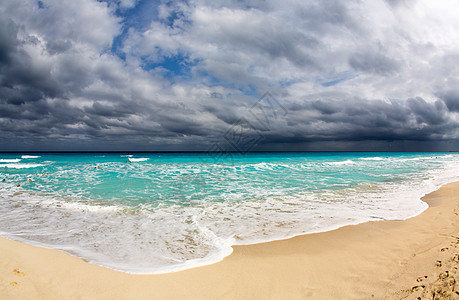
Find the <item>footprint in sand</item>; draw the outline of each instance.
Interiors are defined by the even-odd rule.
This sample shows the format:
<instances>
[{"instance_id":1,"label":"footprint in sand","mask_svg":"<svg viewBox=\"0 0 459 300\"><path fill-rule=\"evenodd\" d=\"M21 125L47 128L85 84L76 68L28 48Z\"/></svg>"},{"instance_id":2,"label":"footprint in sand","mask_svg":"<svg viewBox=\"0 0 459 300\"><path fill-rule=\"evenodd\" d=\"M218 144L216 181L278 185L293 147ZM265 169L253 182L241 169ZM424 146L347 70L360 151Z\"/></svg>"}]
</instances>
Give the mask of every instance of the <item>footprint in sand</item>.
<instances>
[{"instance_id":1,"label":"footprint in sand","mask_svg":"<svg viewBox=\"0 0 459 300\"><path fill-rule=\"evenodd\" d=\"M411 289L412 292L417 291L423 289L425 289L425 285L422 285L418 286L413 286Z\"/></svg>"},{"instance_id":2,"label":"footprint in sand","mask_svg":"<svg viewBox=\"0 0 459 300\"><path fill-rule=\"evenodd\" d=\"M448 250L450 248L447 247L445 247L441 249L441 252L444 252Z\"/></svg>"},{"instance_id":3,"label":"footprint in sand","mask_svg":"<svg viewBox=\"0 0 459 300\"><path fill-rule=\"evenodd\" d=\"M26 273L23 272L18 269L15 269L12 271L15 275L23 277L24 276L26 276Z\"/></svg>"},{"instance_id":4,"label":"footprint in sand","mask_svg":"<svg viewBox=\"0 0 459 300\"><path fill-rule=\"evenodd\" d=\"M439 260L436 261L436 266L439 267L443 266L442 265L442 262Z\"/></svg>"},{"instance_id":5,"label":"footprint in sand","mask_svg":"<svg viewBox=\"0 0 459 300\"><path fill-rule=\"evenodd\" d=\"M439 274L439 279L443 279L442 280L447 278L448 276L449 278L449 271L446 271Z\"/></svg>"},{"instance_id":6,"label":"footprint in sand","mask_svg":"<svg viewBox=\"0 0 459 300\"><path fill-rule=\"evenodd\" d=\"M10 285L14 287L19 285L18 284L18 283L14 281L9 283L11 284Z\"/></svg>"},{"instance_id":7,"label":"footprint in sand","mask_svg":"<svg viewBox=\"0 0 459 300\"><path fill-rule=\"evenodd\" d=\"M425 276L421 276L416 279L417 283L418 282L424 281L423 280L428 278L428 277L426 274Z\"/></svg>"}]
</instances>

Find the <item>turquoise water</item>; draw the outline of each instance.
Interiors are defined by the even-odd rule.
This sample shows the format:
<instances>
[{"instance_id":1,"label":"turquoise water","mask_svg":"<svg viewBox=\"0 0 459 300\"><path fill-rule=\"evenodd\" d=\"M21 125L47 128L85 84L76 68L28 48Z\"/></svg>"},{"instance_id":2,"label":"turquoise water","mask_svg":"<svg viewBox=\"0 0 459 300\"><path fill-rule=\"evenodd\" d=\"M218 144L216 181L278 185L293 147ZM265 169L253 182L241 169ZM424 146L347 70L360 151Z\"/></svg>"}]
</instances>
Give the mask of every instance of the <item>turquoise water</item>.
<instances>
[{"instance_id":1,"label":"turquoise water","mask_svg":"<svg viewBox=\"0 0 459 300\"><path fill-rule=\"evenodd\" d=\"M0 154L0 234L6 237L65 251L94 263L122 271L137 273L162 273L215 262L230 254L232 245L253 243L286 238L304 233L319 232L371 220L404 219L417 215L427 207L420 197L445 183L458 180L459 155L454 153L257 153L224 155L199 153L130 153Z\"/></svg>"}]
</instances>

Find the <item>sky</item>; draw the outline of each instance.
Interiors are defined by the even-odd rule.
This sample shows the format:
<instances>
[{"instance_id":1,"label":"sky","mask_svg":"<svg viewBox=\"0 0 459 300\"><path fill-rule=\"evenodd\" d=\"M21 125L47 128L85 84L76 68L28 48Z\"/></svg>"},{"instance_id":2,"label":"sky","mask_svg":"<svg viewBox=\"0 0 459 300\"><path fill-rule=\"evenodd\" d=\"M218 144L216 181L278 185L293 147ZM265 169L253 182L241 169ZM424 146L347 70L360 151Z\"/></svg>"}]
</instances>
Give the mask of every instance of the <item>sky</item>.
<instances>
[{"instance_id":1,"label":"sky","mask_svg":"<svg viewBox=\"0 0 459 300\"><path fill-rule=\"evenodd\" d=\"M0 151L237 151L243 153L259 151L459 151L459 4L458 0L380 0L368 1L232 0L147 1L143 0L2 0L0 4Z\"/></svg>"}]
</instances>

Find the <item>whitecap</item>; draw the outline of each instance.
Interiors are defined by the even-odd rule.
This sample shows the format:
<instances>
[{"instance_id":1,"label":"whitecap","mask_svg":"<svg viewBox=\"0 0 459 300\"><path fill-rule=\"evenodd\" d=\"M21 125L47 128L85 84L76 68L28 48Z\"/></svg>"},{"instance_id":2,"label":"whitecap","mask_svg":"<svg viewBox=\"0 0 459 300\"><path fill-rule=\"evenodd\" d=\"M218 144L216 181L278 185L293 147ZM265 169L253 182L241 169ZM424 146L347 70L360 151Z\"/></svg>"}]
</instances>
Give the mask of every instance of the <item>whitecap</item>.
<instances>
[{"instance_id":1,"label":"whitecap","mask_svg":"<svg viewBox=\"0 0 459 300\"><path fill-rule=\"evenodd\" d=\"M5 164L0 164L0 167L7 168L21 169L28 168L34 168L43 166L45 165L39 164L35 164L17 163L18 164L12 163L9 163Z\"/></svg>"},{"instance_id":2,"label":"whitecap","mask_svg":"<svg viewBox=\"0 0 459 300\"><path fill-rule=\"evenodd\" d=\"M38 158L41 156L26 155L22 155L21 158L24 159L31 159Z\"/></svg>"},{"instance_id":3,"label":"whitecap","mask_svg":"<svg viewBox=\"0 0 459 300\"><path fill-rule=\"evenodd\" d=\"M128 158L130 162L141 162L149 160L149 158L132 158L130 157Z\"/></svg>"},{"instance_id":4,"label":"whitecap","mask_svg":"<svg viewBox=\"0 0 459 300\"><path fill-rule=\"evenodd\" d=\"M22 160L20 159L0 159L0 163L14 163L19 162Z\"/></svg>"},{"instance_id":5,"label":"whitecap","mask_svg":"<svg viewBox=\"0 0 459 300\"><path fill-rule=\"evenodd\" d=\"M330 165L346 165L355 164L355 162L351 160L347 159L349 160L342 161L330 162L326 162Z\"/></svg>"}]
</instances>

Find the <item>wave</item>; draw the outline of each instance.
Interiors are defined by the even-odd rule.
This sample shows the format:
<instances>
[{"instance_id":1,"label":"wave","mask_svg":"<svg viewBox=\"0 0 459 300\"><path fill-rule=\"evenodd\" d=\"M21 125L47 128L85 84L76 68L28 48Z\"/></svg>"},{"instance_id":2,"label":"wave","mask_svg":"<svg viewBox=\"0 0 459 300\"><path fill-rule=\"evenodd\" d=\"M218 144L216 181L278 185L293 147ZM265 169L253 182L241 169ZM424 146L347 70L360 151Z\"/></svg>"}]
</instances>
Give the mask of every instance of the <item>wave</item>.
<instances>
[{"instance_id":1,"label":"wave","mask_svg":"<svg viewBox=\"0 0 459 300\"><path fill-rule=\"evenodd\" d=\"M364 160L378 161L385 160L388 158L378 157L363 157L359 159Z\"/></svg>"},{"instance_id":2,"label":"wave","mask_svg":"<svg viewBox=\"0 0 459 300\"><path fill-rule=\"evenodd\" d=\"M126 164L126 160L114 155L110 163L89 174L85 170L94 168L94 160L76 160L66 165L43 162L44 170L17 171L11 170L8 179L0 188L0 235L38 245L62 250L98 265L129 273L146 274L166 273L214 263L229 255L233 245L251 244L287 238L302 234L321 232L367 221L382 220L402 220L418 214L428 207L419 198L445 183L458 180L459 168L459 155L448 161L433 161L425 171L418 171L416 166L425 166L423 161L406 164L413 168L397 176L392 174L399 166L385 161L397 161L399 156L388 154L387 158L374 156L360 157L353 155L313 160L304 159L253 161L221 165L201 164L198 159L186 163L167 160L154 159L155 164ZM341 178L344 170L351 175L360 172L374 176L375 180ZM131 162L145 161L150 158L128 157ZM31 167L38 164L11 163L7 165ZM34 178L32 183L25 183L25 173ZM18 194L15 181L24 182ZM45 172L50 172L50 176L37 176ZM0 168L2 174L9 172Z\"/></svg>"},{"instance_id":3,"label":"wave","mask_svg":"<svg viewBox=\"0 0 459 300\"><path fill-rule=\"evenodd\" d=\"M26 155L22 155L21 158L24 159L31 159L38 158L41 156Z\"/></svg>"},{"instance_id":4,"label":"wave","mask_svg":"<svg viewBox=\"0 0 459 300\"><path fill-rule=\"evenodd\" d=\"M128 158L130 162L141 162L149 160L149 158L134 158L130 157Z\"/></svg>"},{"instance_id":5,"label":"wave","mask_svg":"<svg viewBox=\"0 0 459 300\"><path fill-rule=\"evenodd\" d=\"M64 202L60 197L23 193L19 195L0 193L0 212L9 211L7 217L0 221L0 230L3 236L38 245L62 250L82 258L89 262L123 272L139 274L156 274L167 273L215 263L231 254L233 245L252 244L289 238L307 233L321 232L376 219L406 219L421 212L428 206L419 200L423 193L433 189L429 186L426 190L418 191L417 185L411 189L404 185L384 188L384 186L374 187L379 193L366 192L365 189L349 190L345 198L352 199L356 198L365 199L366 207L356 207L354 203L344 201L328 202L323 195L312 194L300 197L283 195L284 202L274 198L269 198L264 201L209 203L205 206L164 206L151 209L148 205L133 207L116 204L100 205L96 203L83 203L76 200ZM18 236L7 232L17 232L19 226L26 234ZM340 197L337 193L331 192L330 198ZM81 240L74 233L81 233L85 239ZM399 199L411 199L407 202L400 203ZM44 234L43 228L54 229ZM94 244L98 245L97 252L91 248ZM28 222L32 215L34 222ZM37 222L41 225L40 229L36 227ZM9 201L13 196L16 201Z\"/></svg>"},{"instance_id":6,"label":"wave","mask_svg":"<svg viewBox=\"0 0 459 300\"><path fill-rule=\"evenodd\" d=\"M8 163L6 164L0 164L0 168L11 168L18 169L31 168L35 168L45 166L41 164L35 164L17 163Z\"/></svg>"},{"instance_id":7,"label":"wave","mask_svg":"<svg viewBox=\"0 0 459 300\"><path fill-rule=\"evenodd\" d=\"M327 162L327 164L332 165L348 165L355 164L357 163L349 159L348 160L342 161L331 162Z\"/></svg>"},{"instance_id":8,"label":"wave","mask_svg":"<svg viewBox=\"0 0 459 300\"><path fill-rule=\"evenodd\" d=\"M22 160L20 159L0 159L0 163L14 163L19 162Z\"/></svg>"}]
</instances>

